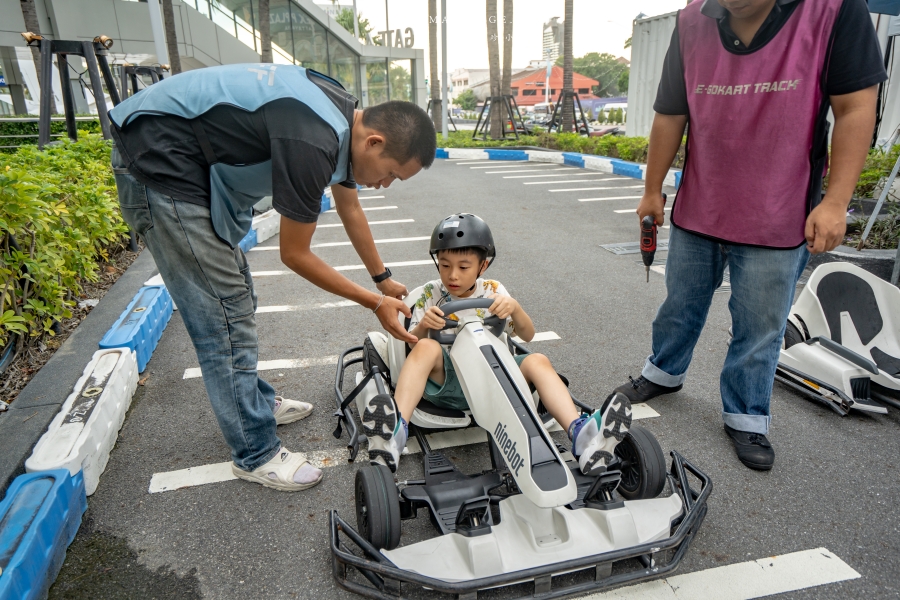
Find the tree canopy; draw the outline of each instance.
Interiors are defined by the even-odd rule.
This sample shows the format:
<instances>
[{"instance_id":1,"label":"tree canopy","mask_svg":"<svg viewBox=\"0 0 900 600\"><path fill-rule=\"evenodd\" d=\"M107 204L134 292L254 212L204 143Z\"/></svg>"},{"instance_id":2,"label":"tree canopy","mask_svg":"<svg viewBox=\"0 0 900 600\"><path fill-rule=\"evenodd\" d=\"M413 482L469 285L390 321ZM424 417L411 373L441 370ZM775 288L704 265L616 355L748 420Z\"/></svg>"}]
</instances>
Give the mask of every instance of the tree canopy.
<instances>
[{"instance_id":1,"label":"tree canopy","mask_svg":"<svg viewBox=\"0 0 900 600\"><path fill-rule=\"evenodd\" d=\"M477 105L477 98L471 89L467 89L460 93L455 100L455 102L461 109L469 111L474 110Z\"/></svg>"},{"instance_id":2,"label":"tree canopy","mask_svg":"<svg viewBox=\"0 0 900 600\"><path fill-rule=\"evenodd\" d=\"M573 67L575 72L599 81L598 85L593 87L592 92L599 97L614 97L627 94L627 75L624 81L625 85L624 89L620 87L620 79L623 73L629 73L628 65L621 63L613 54L591 52L582 57L573 59ZM562 57L555 63L562 67Z\"/></svg>"}]
</instances>

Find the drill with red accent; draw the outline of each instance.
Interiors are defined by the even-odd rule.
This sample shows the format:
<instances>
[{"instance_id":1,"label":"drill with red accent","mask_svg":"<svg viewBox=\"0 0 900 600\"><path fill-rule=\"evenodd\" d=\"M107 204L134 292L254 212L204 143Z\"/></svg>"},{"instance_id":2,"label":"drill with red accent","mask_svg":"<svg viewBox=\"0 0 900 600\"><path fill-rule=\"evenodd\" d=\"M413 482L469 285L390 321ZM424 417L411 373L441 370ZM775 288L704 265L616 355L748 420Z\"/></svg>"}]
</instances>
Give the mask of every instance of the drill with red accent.
<instances>
[{"instance_id":1,"label":"drill with red accent","mask_svg":"<svg viewBox=\"0 0 900 600\"><path fill-rule=\"evenodd\" d=\"M646 271L646 280L649 284L649 272L654 259L657 246L657 225L653 215L647 215L642 219L641 224L640 249L643 261ZM667 201L667 196L664 192L662 196L664 203Z\"/></svg>"}]
</instances>

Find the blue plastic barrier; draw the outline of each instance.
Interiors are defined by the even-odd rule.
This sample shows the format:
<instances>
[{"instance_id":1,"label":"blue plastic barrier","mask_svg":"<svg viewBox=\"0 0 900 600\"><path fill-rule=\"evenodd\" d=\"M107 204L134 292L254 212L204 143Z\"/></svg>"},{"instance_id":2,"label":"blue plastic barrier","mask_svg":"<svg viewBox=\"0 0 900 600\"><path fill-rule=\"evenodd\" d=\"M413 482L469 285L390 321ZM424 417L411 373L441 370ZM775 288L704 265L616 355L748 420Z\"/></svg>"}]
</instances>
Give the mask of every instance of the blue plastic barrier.
<instances>
[{"instance_id":1,"label":"blue plastic barrier","mask_svg":"<svg viewBox=\"0 0 900 600\"><path fill-rule=\"evenodd\" d=\"M675 185L676 189L679 189L681 184L683 173L682 171L679 171L675 173Z\"/></svg>"},{"instance_id":2,"label":"blue plastic barrier","mask_svg":"<svg viewBox=\"0 0 900 600\"><path fill-rule=\"evenodd\" d=\"M136 352L139 372L144 371L172 314L173 303L165 286L149 286L141 288L123 313L101 340L99 345L100 349L126 347Z\"/></svg>"},{"instance_id":3,"label":"blue plastic barrier","mask_svg":"<svg viewBox=\"0 0 900 600\"><path fill-rule=\"evenodd\" d=\"M563 152L564 164L569 166L573 166L583 168L585 167L583 155L574 153Z\"/></svg>"},{"instance_id":4,"label":"blue plastic barrier","mask_svg":"<svg viewBox=\"0 0 900 600\"><path fill-rule=\"evenodd\" d=\"M321 198L321 204L320 213L323 213L332 208L332 204L331 200L327 195L323 194ZM358 186L358 190L363 189L362 186Z\"/></svg>"},{"instance_id":5,"label":"blue plastic barrier","mask_svg":"<svg viewBox=\"0 0 900 600\"><path fill-rule=\"evenodd\" d=\"M257 245L257 235L256 230L251 228L241 241L239 242L239 246L243 252L246 252Z\"/></svg>"},{"instance_id":6,"label":"blue plastic barrier","mask_svg":"<svg viewBox=\"0 0 900 600\"><path fill-rule=\"evenodd\" d=\"M626 176L638 179L643 179L643 173L638 164L614 159L612 161L614 174Z\"/></svg>"},{"instance_id":7,"label":"blue plastic barrier","mask_svg":"<svg viewBox=\"0 0 900 600\"><path fill-rule=\"evenodd\" d=\"M449 152L445 149L441 148L437 148L439 149L436 149L436 153L435 158L440 158L445 159L449 158Z\"/></svg>"},{"instance_id":8,"label":"blue plastic barrier","mask_svg":"<svg viewBox=\"0 0 900 600\"><path fill-rule=\"evenodd\" d=\"M28 600L45 598L62 565L67 547L73 540L87 506L84 484L80 472L72 477L66 469L20 475L14 480L0 506L0 600Z\"/></svg>"},{"instance_id":9,"label":"blue plastic barrier","mask_svg":"<svg viewBox=\"0 0 900 600\"><path fill-rule=\"evenodd\" d=\"M529 158L527 152L521 150L485 149L489 159L492 160L518 160L527 161Z\"/></svg>"}]
</instances>

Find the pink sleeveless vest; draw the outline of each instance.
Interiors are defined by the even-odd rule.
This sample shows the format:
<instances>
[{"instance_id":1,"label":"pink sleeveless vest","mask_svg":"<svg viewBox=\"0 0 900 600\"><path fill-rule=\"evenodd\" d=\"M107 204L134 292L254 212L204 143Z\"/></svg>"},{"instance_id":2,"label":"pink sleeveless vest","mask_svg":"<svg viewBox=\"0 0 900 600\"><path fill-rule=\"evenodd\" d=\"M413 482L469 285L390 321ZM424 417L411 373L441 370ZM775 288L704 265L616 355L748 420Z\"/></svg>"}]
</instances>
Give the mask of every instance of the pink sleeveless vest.
<instances>
[{"instance_id":1,"label":"pink sleeveless vest","mask_svg":"<svg viewBox=\"0 0 900 600\"><path fill-rule=\"evenodd\" d=\"M818 200L808 201L812 185L818 191L824 171L824 156L813 156L816 121L824 103L823 80L834 25L843 0L802 0L774 39L750 54L736 55L724 49L715 19L701 14L702 0L696 0L678 13L678 30L689 108L687 155L682 184L674 204L672 222L680 228L725 242L774 248L794 248L804 243L805 217Z\"/></svg>"}]
</instances>

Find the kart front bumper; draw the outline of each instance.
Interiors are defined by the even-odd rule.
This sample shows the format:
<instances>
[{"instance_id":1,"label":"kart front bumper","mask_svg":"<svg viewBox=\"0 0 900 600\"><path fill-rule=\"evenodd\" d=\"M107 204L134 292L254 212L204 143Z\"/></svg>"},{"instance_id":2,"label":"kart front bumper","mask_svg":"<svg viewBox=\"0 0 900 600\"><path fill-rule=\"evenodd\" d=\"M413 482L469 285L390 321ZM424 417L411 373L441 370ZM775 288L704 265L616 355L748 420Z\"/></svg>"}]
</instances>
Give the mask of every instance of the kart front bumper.
<instances>
[{"instance_id":1,"label":"kart front bumper","mask_svg":"<svg viewBox=\"0 0 900 600\"><path fill-rule=\"evenodd\" d=\"M665 539L575 559L567 560L528 569L452 583L399 568L370 544L334 510L330 513L329 523L332 555L333 575L338 585L347 590L367 597L387 600L401 598L403 584L446 594L462 599L476 599L479 591L518 584L534 582L533 594L519 597L563 598L666 576L677 568L704 519L707 511L707 500L712 490L712 483L709 477L673 450L669 480L671 489L681 497L684 513L671 536ZM553 582L553 576L584 571L583 576L567 579L570 583ZM637 559L624 564L630 570L613 572L613 563ZM688 472L699 482L699 490L694 489L688 480Z\"/></svg>"}]
</instances>

